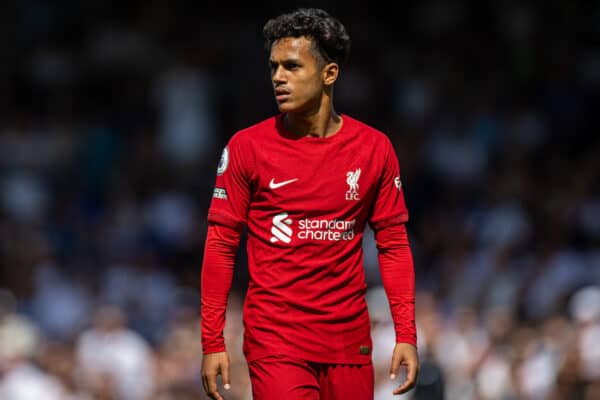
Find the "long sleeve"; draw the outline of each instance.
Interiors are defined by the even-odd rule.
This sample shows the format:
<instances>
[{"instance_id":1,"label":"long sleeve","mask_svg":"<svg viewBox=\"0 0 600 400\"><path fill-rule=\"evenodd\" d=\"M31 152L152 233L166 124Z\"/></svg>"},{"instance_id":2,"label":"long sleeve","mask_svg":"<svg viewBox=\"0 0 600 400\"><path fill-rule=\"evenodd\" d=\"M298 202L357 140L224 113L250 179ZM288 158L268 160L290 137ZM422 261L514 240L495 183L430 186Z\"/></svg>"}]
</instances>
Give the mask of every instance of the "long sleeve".
<instances>
[{"instance_id":1,"label":"long sleeve","mask_svg":"<svg viewBox=\"0 0 600 400\"><path fill-rule=\"evenodd\" d=\"M378 257L383 284L390 304L390 308L395 328L397 343L409 343L416 346L415 301L414 268L412 255L405 226L404 224L395 224L375 231L375 239L379 253Z\"/></svg>"},{"instance_id":2,"label":"long sleeve","mask_svg":"<svg viewBox=\"0 0 600 400\"><path fill-rule=\"evenodd\" d=\"M209 224L205 247L201 276L201 329L203 352L205 354L225 351L223 332L225 324L225 316L227 305L227 301L232 281L235 255L239 246L240 232L231 228L214 224Z\"/></svg>"}]
</instances>

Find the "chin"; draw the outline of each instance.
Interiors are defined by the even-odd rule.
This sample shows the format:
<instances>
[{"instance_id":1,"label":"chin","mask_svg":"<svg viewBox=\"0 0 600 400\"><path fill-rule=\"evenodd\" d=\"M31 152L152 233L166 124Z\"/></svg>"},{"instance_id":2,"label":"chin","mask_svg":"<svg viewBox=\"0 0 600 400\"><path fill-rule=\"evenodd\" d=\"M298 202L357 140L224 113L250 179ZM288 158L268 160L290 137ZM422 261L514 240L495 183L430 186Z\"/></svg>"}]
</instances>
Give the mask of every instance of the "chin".
<instances>
[{"instance_id":1,"label":"chin","mask_svg":"<svg viewBox=\"0 0 600 400\"><path fill-rule=\"evenodd\" d=\"M292 112L296 111L296 107L293 107L293 105L285 102L281 103L277 103L279 111L283 113Z\"/></svg>"},{"instance_id":2,"label":"chin","mask_svg":"<svg viewBox=\"0 0 600 400\"><path fill-rule=\"evenodd\" d=\"M307 104L303 103L293 102L288 102L277 103L280 112L283 113L293 113L302 114L306 113L310 109Z\"/></svg>"}]
</instances>

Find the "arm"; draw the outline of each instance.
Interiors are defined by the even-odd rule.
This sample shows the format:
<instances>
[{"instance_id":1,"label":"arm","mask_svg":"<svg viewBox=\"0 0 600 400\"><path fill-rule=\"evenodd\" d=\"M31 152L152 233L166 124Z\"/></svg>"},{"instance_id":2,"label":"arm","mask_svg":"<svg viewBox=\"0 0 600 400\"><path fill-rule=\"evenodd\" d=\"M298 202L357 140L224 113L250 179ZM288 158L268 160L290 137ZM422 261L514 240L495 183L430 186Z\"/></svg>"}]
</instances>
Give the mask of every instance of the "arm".
<instances>
[{"instance_id":1,"label":"arm","mask_svg":"<svg viewBox=\"0 0 600 400\"><path fill-rule=\"evenodd\" d=\"M201 325L203 352L202 373L203 386L208 396L213 399L222 400L221 396L217 389L217 376L221 373L225 390L230 389L229 359L225 347L223 333L227 301L232 282L234 259L239 245L240 235L238 231L221 225L209 224L205 247L201 278Z\"/></svg>"},{"instance_id":2,"label":"arm","mask_svg":"<svg viewBox=\"0 0 600 400\"><path fill-rule=\"evenodd\" d=\"M222 400L223 398L217 389L217 376L221 374L224 387L227 391L230 387L229 358L226 352L223 335L227 302L232 280L234 260L240 241L240 233L247 221L250 198L252 175L254 168L254 159L252 150L247 138L235 134L224 149L219 163L212 200L208 213L209 226L207 235L201 276L202 334L203 355L202 368L202 378L204 389L211 399Z\"/></svg>"},{"instance_id":3,"label":"arm","mask_svg":"<svg viewBox=\"0 0 600 400\"><path fill-rule=\"evenodd\" d=\"M413 388L416 382L419 362L416 347L416 340L414 278L414 266L406 229L404 224L394 224L375 231L375 238L379 254L380 273L389 302L396 335L396 345L394 349L390 371L391 380L396 378L400 365L405 365L408 371L406 381L394 391L394 394L401 394Z\"/></svg>"}]
</instances>

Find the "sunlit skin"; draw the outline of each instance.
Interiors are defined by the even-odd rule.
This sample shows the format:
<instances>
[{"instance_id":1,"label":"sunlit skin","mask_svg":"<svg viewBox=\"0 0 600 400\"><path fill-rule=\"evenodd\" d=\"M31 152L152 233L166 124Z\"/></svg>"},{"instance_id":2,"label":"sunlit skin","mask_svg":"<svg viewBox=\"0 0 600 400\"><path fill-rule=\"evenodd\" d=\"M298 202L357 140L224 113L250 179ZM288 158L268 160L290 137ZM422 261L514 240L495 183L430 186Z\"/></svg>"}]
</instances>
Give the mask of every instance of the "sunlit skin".
<instances>
[{"instance_id":1,"label":"sunlit skin","mask_svg":"<svg viewBox=\"0 0 600 400\"><path fill-rule=\"evenodd\" d=\"M280 111L285 113L285 125L288 130L301 136L309 135L319 137L327 137L336 133L342 125L342 120L333 107L333 86L339 74L339 67L337 63L325 61L313 47L312 41L306 37L287 37L275 41L271 48L269 60L272 82L276 100Z\"/></svg>"}]
</instances>

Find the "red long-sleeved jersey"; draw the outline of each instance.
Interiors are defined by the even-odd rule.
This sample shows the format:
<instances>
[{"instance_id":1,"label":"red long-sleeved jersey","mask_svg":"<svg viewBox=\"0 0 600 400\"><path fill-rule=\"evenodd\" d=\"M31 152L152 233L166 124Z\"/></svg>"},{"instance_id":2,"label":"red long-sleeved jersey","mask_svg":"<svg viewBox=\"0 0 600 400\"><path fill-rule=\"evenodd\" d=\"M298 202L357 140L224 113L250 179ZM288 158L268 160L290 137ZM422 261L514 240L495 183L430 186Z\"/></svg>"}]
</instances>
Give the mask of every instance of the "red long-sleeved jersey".
<instances>
[{"instance_id":1,"label":"red long-sleeved jersey","mask_svg":"<svg viewBox=\"0 0 600 400\"><path fill-rule=\"evenodd\" d=\"M280 114L235 134L223 152L208 218L211 225L207 239L202 274L202 340L205 354L224 350L222 334L227 295L230 289L234 254L239 242L239 233L246 224L248 228L248 264L250 280L244 307L244 351L248 361L275 354L295 356L311 361L331 363L366 363L370 361L372 347L363 268L362 235L367 222L375 230L382 278L391 306L398 342L417 343L414 319L414 278L413 263L404 225L408 218L403 195L397 158L389 139L382 133L344 114L342 128L334 135L326 138L298 137L284 129Z\"/></svg>"}]
</instances>

